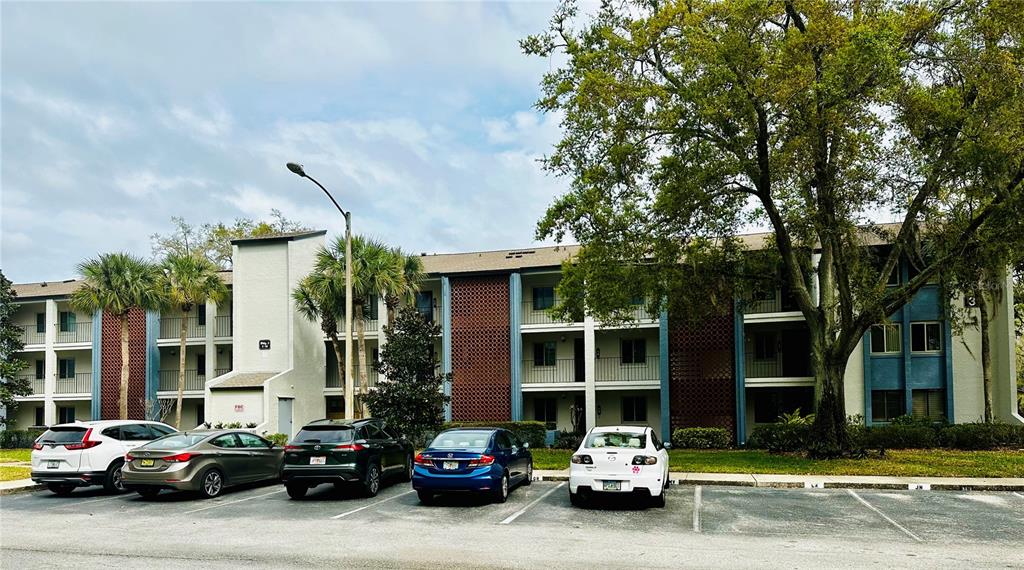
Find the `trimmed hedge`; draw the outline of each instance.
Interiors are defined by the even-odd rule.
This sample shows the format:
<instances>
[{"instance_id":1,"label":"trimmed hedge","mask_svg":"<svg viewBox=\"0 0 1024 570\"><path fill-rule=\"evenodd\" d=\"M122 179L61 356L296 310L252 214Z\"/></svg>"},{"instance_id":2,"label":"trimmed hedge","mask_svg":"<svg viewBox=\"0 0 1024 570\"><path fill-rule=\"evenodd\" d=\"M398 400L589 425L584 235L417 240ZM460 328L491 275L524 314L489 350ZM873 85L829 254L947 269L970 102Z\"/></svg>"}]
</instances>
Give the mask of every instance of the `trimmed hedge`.
<instances>
[{"instance_id":1,"label":"trimmed hedge","mask_svg":"<svg viewBox=\"0 0 1024 570\"><path fill-rule=\"evenodd\" d=\"M966 450L989 450L1005 448L1024 449L1024 425L992 423L948 424L932 424L920 421L903 420L886 425L870 426L855 424L847 426L853 448L861 450L870 449L920 449L943 448ZM775 452L787 452L806 451L810 440L810 426L804 426L778 423L756 426L747 442L747 447Z\"/></svg>"},{"instance_id":2,"label":"trimmed hedge","mask_svg":"<svg viewBox=\"0 0 1024 570\"><path fill-rule=\"evenodd\" d=\"M966 450L985 450L997 448L1024 448L1024 425L1016 425L993 423L974 423L970 424L954 424L945 426L939 430L938 438L942 446L947 447Z\"/></svg>"},{"instance_id":3,"label":"trimmed hedge","mask_svg":"<svg viewBox=\"0 0 1024 570\"><path fill-rule=\"evenodd\" d=\"M521 421L519 422L445 422L441 427L441 431L453 428L466 427L490 427L507 429L515 434L519 439L529 443L531 448L544 448L546 443L546 427L543 422L533 421Z\"/></svg>"},{"instance_id":4,"label":"trimmed hedge","mask_svg":"<svg viewBox=\"0 0 1024 570\"><path fill-rule=\"evenodd\" d=\"M863 438L863 447L869 449L926 449L938 447L939 441L936 428L917 425L911 425L889 424L891 425L874 426L866 429Z\"/></svg>"},{"instance_id":5,"label":"trimmed hedge","mask_svg":"<svg viewBox=\"0 0 1024 570\"><path fill-rule=\"evenodd\" d=\"M28 448L32 446L35 441L43 432L43 430L5 430L0 432L0 448L7 449Z\"/></svg>"},{"instance_id":6,"label":"trimmed hedge","mask_svg":"<svg viewBox=\"0 0 1024 570\"><path fill-rule=\"evenodd\" d=\"M671 442L674 448L681 449L725 449L731 447L732 437L729 431L723 428L712 428L696 427L694 428L680 428L675 430L672 434Z\"/></svg>"},{"instance_id":7,"label":"trimmed hedge","mask_svg":"<svg viewBox=\"0 0 1024 570\"><path fill-rule=\"evenodd\" d=\"M583 440L584 434L578 434L563 430L556 435L552 448L557 449L565 449L574 450L578 449Z\"/></svg>"}]
</instances>

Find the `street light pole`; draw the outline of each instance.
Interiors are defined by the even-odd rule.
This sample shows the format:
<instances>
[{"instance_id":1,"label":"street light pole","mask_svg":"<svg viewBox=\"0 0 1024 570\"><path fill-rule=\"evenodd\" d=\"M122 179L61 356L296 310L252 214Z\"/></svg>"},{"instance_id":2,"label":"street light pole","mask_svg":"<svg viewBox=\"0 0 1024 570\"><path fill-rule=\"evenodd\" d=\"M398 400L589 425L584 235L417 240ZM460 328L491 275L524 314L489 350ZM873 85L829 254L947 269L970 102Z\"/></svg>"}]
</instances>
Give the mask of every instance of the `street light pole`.
<instances>
[{"instance_id":1,"label":"street light pole","mask_svg":"<svg viewBox=\"0 0 1024 570\"><path fill-rule=\"evenodd\" d=\"M345 219L345 316L344 320L345 338L344 344L345 356L344 374L345 382L345 418L354 419L354 379L352 373L352 335L352 248L351 225L351 211L344 211L328 190L315 179L305 173L302 165L295 163L287 163L288 169L301 177L307 178L315 183L327 196Z\"/></svg>"}]
</instances>

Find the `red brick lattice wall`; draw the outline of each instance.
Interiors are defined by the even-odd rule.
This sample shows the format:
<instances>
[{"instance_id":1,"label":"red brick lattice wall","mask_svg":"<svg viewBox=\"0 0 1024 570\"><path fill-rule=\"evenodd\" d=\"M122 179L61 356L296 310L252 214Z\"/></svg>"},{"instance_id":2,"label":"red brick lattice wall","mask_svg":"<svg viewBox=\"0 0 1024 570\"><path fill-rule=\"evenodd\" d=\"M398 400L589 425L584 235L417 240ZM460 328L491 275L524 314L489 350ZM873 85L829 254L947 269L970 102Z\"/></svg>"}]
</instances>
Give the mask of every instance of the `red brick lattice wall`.
<instances>
[{"instance_id":1,"label":"red brick lattice wall","mask_svg":"<svg viewBox=\"0 0 1024 570\"><path fill-rule=\"evenodd\" d=\"M105 312L102 318L101 361L100 365L101 377L100 391L101 397L101 419L119 419L119 392L121 372L121 337L120 320L114 315ZM128 409L129 419L145 419L146 324L146 313L139 309L132 309L129 313L129 362Z\"/></svg>"},{"instance_id":2,"label":"red brick lattice wall","mask_svg":"<svg viewBox=\"0 0 1024 570\"><path fill-rule=\"evenodd\" d=\"M452 313L451 325L452 361L452 419L456 421L508 421L511 417L511 395L509 304L509 282L507 274L498 276L455 278L451 279Z\"/></svg>"},{"instance_id":3,"label":"red brick lattice wall","mask_svg":"<svg viewBox=\"0 0 1024 570\"><path fill-rule=\"evenodd\" d=\"M736 420L735 414L734 337L734 320L731 312L727 315L705 319L697 326L669 319L670 412L672 429L683 427L723 427L735 434Z\"/></svg>"}]
</instances>

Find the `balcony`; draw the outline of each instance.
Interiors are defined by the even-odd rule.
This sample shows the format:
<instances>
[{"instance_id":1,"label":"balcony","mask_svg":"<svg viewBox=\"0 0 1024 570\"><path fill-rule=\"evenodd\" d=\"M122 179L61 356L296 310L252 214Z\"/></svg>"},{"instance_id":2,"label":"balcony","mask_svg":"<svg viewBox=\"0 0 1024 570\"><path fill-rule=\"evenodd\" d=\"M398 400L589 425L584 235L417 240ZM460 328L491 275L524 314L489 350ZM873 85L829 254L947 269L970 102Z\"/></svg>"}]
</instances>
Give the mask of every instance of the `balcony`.
<instances>
[{"instance_id":1,"label":"balcony","mask_svg":"<svg viewBox=\"0 0 1024 570\"><path fill-rule=\"evenodd\" d=\"M183 317L161 317L159 328L159 339L179 339L182 322ZM205 321L201 323L199 317L185 317L186 334L186 338L205 338Z\"/></svg>"},{"instance_id":2,"label":"balcony","mask_svg":"<svg viewBox=\"0 0 1024 570\"><path fill-rule=\"evenodd\" d=\"M73 377L61 378L57 378L55 394L83 394L92 392L92 372L82 372L80 373L75 373Z\"/></svg>"},{"instance_id":3,"label":"balcony","mask_svg":"<svg viewBox=\"0 0 1024 570\"><path fill-rule=\"evenodd\" d=\"M595 382L599 383L608 382L633 382L637 383L658 382L660 378L660 360L658 355L648 356L640 362L623 362L620 357L609 357L601 358L596 361L595 374Z\"/></svg>"},{"instance_id":4,"label":"balcony","mask_svg":"<svg viewBox=\"0 0 1024 570\"><path fill-rule=\"evenodd\" d=\"M226 374L232 371L232 369L230 368L219 368L215 369L215 376L218 377Z\"/></svg>"},{"instance_id":5,"label":"balcony","mask_svg":"<svg viewBox=\"0 0 1024 570\"><path fill-rule=\"evenodd\" d=\"M811 376L809 358L807 353L786 353L779 351L772 355L768 355L759 359L754 352L747 352L745 356L744 371L745 377L750 379L773 378L803 378Z\"/></svg>"},{"instance_id":6,"label":"balcony","mask_svg":"<svg viewBox=\"0 0 1024 570\"><path fill-rule=\"evenodd\" d=\"M523 360L522 384L544 384L584 382L584 371L576 366L576 361L572 358L567 359L556 359L552 365L538 365L535 360Z\"/></svg>"},{"instance_id":7,"label":"balcony","mask_svg":"<svg viewBox=\"0 0 1024 570\"><path fill-rule=\"evenodd\" d=\"M159 381L158 390L166 392L175 392L178 390L179 374L179 370L161 370L159 373ZM205 373L200 374L197 369L185 369L185 391L201 391L205 389L206 376Z\"/></svg>"},{"instance_id":8,"label":"balcony","mask_svg":"<svg viewBox=\"0 0 1024 570\"><path fill-rule=\"evenodd\" d=\"M336 370L328 371L326 379L326 388L344 388L344 384L341 380L341 374ZM378 372L371 368L367 370L367 382L369 387L373 387L376 385L378 377ZM353 368L354 384L358 390L360 380L358 368Z\"/></svg>"},{"instance_id":9,"label":"balcony","mask_svg":"<svg viewBox=\"0 0 1024 570\"><path fill-rule=\"evenodd\" d=\"M743 301L742 306L744 314L760 314L781 313L798 312L799 308L792 296L785 289L777 289L767 292L757 293L748 298Z\"/></svg>"},{"instance_id":10,"label":"balcony","mask_svg":"<svg viewBox=\"0 0 1024 570\"><path fill-rule=\"evenodd\" d=\"M562 324L572 324L574 321L557 319L551 315L548 308L534 308L533 300L527 300L522 303L522 312L521 323L525 325ZM557 306L559 301L556 298L553 306Z\"/></svg>"},{"instance_id":11,"label":"balcony","mask_svg":"<svg viewBox=\"0 0 1024 570\"><path fill-rule=\"evenodd\" d=\"M22 330L21 337L23 344L28 345L40 345L45 343L45 332L38 332L36 325L22 325L18 328Z\"/></svg>"},{"instance_id":12,"label":"balcony","mask_svg":"<svg viewBox=\"0 0 1024 570\"><path fill-rule=\"evenodd\" d=\"M233 333L233 320L231 315L225 316L215 316L215 337L231 337Z\"/></svg>"},{"instance_id":13,"label":"balcony","mask_svg":"<svg viewBox=\"0 0 1024 570\"><path fill-rule=\"evenodd\" d=\"M56 344L79 343L87 343L92 341L92 322L81 322L69 323L67 327L59 328L56 335Z\"/></svg>"},{"instance_id":14,"label":"balcony","mask_svg":"<svg viewBox=\"0 0 1024 570\"><path fill-rule=\"evenodd\" d=\"M33 375L23 375L18 378L22 380L26 380L30 383L31 391L30 395L45 395L45 379L37 378Z\"/></svg>"}]
</instances>

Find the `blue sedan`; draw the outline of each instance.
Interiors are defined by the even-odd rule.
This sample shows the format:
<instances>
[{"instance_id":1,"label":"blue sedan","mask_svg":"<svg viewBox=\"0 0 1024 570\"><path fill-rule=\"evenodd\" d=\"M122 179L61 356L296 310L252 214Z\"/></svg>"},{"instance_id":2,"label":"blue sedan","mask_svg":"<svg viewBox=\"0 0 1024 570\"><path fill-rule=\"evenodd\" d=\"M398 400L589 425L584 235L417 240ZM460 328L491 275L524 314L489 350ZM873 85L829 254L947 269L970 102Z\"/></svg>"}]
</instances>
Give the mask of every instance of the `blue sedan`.
<instances>
[{"instance_id":1,"label":"blue sedan","mask_svg":"<svg viewBox=\"0 0 1024 570\"><path fill-rule=\"evenodd\" d=\"M430 504L437 493L452 492L477 492L488 493L495 502L506 502L511 487L517 484L529 485L532 481L533 463L528 443L522 442L510 431L498 428L456 428L440 433L427 448L415 457L412 483L422 503Z\"/></svg>"}]
</instances>

